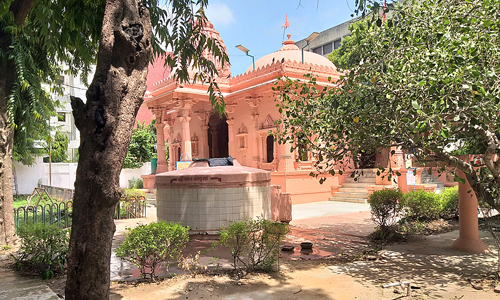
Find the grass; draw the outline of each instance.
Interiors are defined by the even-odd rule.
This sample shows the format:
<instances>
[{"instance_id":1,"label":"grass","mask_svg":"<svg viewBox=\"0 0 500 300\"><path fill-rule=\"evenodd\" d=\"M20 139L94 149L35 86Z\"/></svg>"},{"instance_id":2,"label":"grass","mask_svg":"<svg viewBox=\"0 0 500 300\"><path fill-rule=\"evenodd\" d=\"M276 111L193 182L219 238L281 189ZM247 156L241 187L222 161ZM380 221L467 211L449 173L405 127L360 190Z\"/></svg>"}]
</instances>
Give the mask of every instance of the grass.
<instances>
[{"instance_id":1,"label":"grass","mask_svg":"<svg viewBox=\"0 0 500 300\"><path fill-rule=\"evenodd\" d=\"M14 201L13 203L14 209L16 209L20 207L24 207L27 205L27 201L28 195L19 195L21 196L14 197ZM45 196L40 202L39 205L52 204L50 200ZM40 196L36 195L31 199L30 203L31 205L35 205L38 201L39 197Z\"/></svg>"}]
</instances>

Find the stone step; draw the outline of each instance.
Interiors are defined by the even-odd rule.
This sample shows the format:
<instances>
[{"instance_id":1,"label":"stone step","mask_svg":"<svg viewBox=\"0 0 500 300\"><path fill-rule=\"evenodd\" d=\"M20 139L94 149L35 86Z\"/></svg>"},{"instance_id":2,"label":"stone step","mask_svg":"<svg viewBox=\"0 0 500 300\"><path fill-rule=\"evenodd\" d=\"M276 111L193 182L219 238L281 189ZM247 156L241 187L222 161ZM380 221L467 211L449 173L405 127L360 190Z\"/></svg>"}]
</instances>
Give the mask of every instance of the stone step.
<instances>
[{"instance_id":1,"label":"stone step","mask_svg":"<svg viewBox=\"0 0 500 300\"><path fill-rule=\"evenodd\" d=\"M357 188L353 187L341 187L340 189L339 187L339 192L344 193L366 193L366 188L364 187Z\"/></svg>"},{"instance_id":2,"label":"stone step","mask_svg":"<svg viewBox=\"0 0 500 300\"><path fill-rule=\"evenodd\" d=\"M354 183L346 182L342 184L343 189L344 188L364 188L371 185L374 185L374 183Z\"/></svg>"},{"instance_id":3,"label":"stone step","mask_svg":"<svg viewBox=\"0 0 500 300\"><path fill-rule=\"evenodd\" d=\"M336 197L334 196L329 198L329 201L347 202L356 203L367 203L367 199L365 198L354 198L340 197Z\"/></svg>"},{"instance_id":4,"label":"stone step","mask_svg":"<svg viewBox=\"0 0 500 300\"><path fill-rule=\"evenodd\" d=\"M371 178L361 177L357 177L359 178L347 178L345 179L345 183L367 183L374 184L376 183L376 179L375 177Z\"/></svg>"},{"instance_id":5,"label":"stone step","mask_svg":"<svg viewBox=\"0 0 500 300\"><path fill-rule=\"evenodd\" d=\"M348 198L359 198L363 199L368 198L368 194L367 192L361 193L350 193L352 192L347 193L339 192L335 192L333 196L333 197Z\"/></svg>"}]
</instances>

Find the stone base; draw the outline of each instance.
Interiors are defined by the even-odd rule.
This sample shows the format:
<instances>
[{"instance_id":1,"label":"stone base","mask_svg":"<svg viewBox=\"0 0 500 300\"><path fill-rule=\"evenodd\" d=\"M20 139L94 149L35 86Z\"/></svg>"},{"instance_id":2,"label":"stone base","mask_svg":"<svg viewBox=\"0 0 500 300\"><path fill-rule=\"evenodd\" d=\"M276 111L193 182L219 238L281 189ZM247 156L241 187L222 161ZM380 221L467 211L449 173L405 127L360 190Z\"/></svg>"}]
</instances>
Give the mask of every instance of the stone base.
<instances>
[{"instance_id":1,"label":"stone base","mask_svg":"<svg viewBox=\"0 0 500 300\"><path fill-rule=\"evenodd\" d=\"M141 175L141 177L143 180L143 189L148 189L150 190L155 188L155 174L150 174L152 175Z\"/></svg>"},{"instance_id":2,"label":"stone base","mask_svg":"<svg viewBox=\"0 0 500 300\"><path fill-rule=\"evenodd\" d=\"M451 244L450 249L462 252L469 253L490 253L490 250L486 244L479 239L468 239L460 237L458 239L454 241L452 245Z\"/></svg>"}]
</instances>

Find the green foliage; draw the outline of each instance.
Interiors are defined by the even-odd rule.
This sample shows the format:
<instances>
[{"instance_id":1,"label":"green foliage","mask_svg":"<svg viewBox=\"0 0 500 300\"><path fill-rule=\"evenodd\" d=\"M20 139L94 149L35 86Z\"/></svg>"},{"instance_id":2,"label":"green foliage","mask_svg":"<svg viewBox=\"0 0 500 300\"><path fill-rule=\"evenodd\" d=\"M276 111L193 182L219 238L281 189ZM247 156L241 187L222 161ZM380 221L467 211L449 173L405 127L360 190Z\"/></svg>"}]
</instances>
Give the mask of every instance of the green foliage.
<instances>
[{"instance_id":1,"label":"green foliage","mask_svg":"<svg viewBox=\"0 0 500 300\"><path fill-rule=\"evenodd\" d=\"M240 222L232 222L229 227L219 231L220 239L215 245L222 245L229 248L233 257L233 267L236 269L241 266L248 272L251 272L259 270L269 272L279 268L279 252L280 242L288 231L288 225L277 222L273 222L259 217L253 220L247 220Z\"/></svg>"},{"instance_id":2,"label":"green foliage","mask_svg":"<svg viewBox=\"0 0 500 300\"><path fill-rule=\"evenodd\" d=\"M389 189L384 189L380 191L374 191L369 197L368 201L370 205L370 209L372 217L374 221L377 225L381 231L388 231L396 224L403 213L403 207L401 201L403 197L403 193L399 189L395 190Z\"/></svg>"},{"instance_id":3,"label":"green foliage","mask_svg":"<svg viewBox=\"0 0 500 300\"><path fill-rule=\"evenodd\" d=\"M189 239L188 232L189 228L185 227L178 223L171 223L163 221L159 221L146 225L140 225L133 229L127 229L129 232L126 237L124 243L117 248L116 255L123 259L127 259L137 266L144 277L149 273L150 279L155 281L157 268L162 265L166 266L168 271L168 266L173 262L177 262L181 254L181 250L185 247Z\"/></svg>"},{"instance_id":4,"label":"green foliage","mask_svg":"<svg viewBox=\"0 0 500 300\"><path fill-rule=\"evenodd\" d=\"M139 189L133 188L129 188L131 189L123 189L122 192L122 197L129 198L134 197L137 199L140 197L146 197L146 196L145 192Z\"/></svg>"},{"instance_id":5,"label":"green foliage","mask_svg":"<svg viewBox=\"0 0 500 300\"><path fill-rule=\"evenodd\" d=\"M67 230L61 229L55 225L45 225L40 222L35 224L31 224L18 228L17 233L21 239L22 243L20 248L18 257L16 258L18 266L24 269L28 269L35 272L40 275L45 279L52 278L55 274L63 272L67 261L66 256L68 251L69 235Z\"/></svg>"},{"instance_id":6,"label":"green foliage","mask_svg":"<svg viewBox=\"0 0 500 300\"><path fill-rule=\"evenodd\" d=\"M129 180L129 189L142 189L143 187L143 182L142 178L133 178Z\"/></svg>"},{"instance_id":7,"label":"green foliage","mask_svg":"<svg viewBox=\"0 0 500 300\"><path fill-rule=\"evenodd\" d=\"M456 186L451 188L447 188L442 191L440 195L441 201L441 206L440 217L447 219L448 218L454 218L458 217L458 207L459 201L458 186Z\"/></svg>"},{"instance_id":8,"label":"green foliage","mask_svg":"<svg viewBox=\"0 0 500 300\"><path fill-rule=\"evenodd\" d=\"M53 141L50 142L51 152L50 150L51 156L51 161L55 163L65 162L69 161L68 160L67 152L69 143L69 139L66 134L57 131L55 134ZM50 152L47 145L46 149L46 153ZM47 159L46 163L47 161L48 163L48 157Z\"/></svg>"},{"instance_id":9,"label":"green foliage","mask_svg":"<svg viewBox=\"0 0 500 300\"><path fill-rule=\"evenodd\" d=\"M428 192L424 190L415 190L404 194L402 204L404 205L406 212L406 218L413 220L435 220L440 217L441 209L441 200L439 195L432 192Z\"/></svg>"},{"instance_id":10,"label":"green foliage","mask_svg":"<svg viewBox=\"0 0 500 300\"><path fill-rule=\"evenodd\" d=\"M143 165L144 162L149 162L151 158L156 157L156 150L153 148L156 143L156 129L153 123L148 125L137 123L137 126L133 129L132 136L128 151L124 161L123 168L128 168L132 169L139 168Z\"/></svg>"},{"instance_id":11,"label":"green foliage","mask_svg":"<svg viewBox=\"0 0 500 300\"><path fill-rule=\"evenodd\" d=\"M425 1L403 1L385 22L372 19L366 19L353 26L354 30L345 44L344 54L340 56L346 67L350 66L349 71L342 75L335 88L323 88L313 76L308 75L308 82L285 79L273 88L279 93L278 101L283 117L278 138L279 142L293 142L298 132L304 132L309 138L309 148L316 157L318 171L326 173L333 173L348 168L342 162L349 160L357 161L362 150L397 146L408 153L414 154L417 160L424 161L431 156L440 160L469 174L468 179L477 195L494 207L500 207L495 201L500 198L499 162L493 163L493 155L500 152L500 142L497 134L500 130L500 63L500 41L497 36L500 29L500 1L429 0ZM469 149L483 150L486 167L491 170L491 176L485 175L472 176L470 163L452 156L449 149L459 149L466 144Z\"/></svg>"}]
</instances>

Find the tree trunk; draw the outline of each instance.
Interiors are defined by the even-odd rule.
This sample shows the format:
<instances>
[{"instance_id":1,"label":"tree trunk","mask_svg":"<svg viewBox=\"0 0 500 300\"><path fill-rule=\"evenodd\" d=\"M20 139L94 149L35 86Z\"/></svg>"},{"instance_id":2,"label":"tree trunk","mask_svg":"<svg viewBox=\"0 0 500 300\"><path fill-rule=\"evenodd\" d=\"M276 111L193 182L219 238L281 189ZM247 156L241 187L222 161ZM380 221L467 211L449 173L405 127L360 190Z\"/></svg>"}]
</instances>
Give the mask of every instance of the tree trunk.
<instances>
[{"instance_id":1,"label":"tree trunk","mask_svg":"<svg viewBox=\"0 0 500 300\"><path fill-rule=\"evenodd\" d=\"M115 228L113 217L115 207L119 200L121 193L119 186L119 175L130 141L136 114L142 102L146 87L146 80L148 63L152 53L151 46L151 27L149 13L139 0L108 0L106 5L96 71L93 81L86 94L87 100L86 104L76 97L71 99L76 126L80 131L79 163L76 174L73 219L68 260L66 291L66 299L97 299L109 299L111 243Z\"/></svg>"},{"instance_id":2,"label":"tree trunk","mask_svg":"<svg viewBox=\"0 0 500 300\"><path fill-rule=\"evenodd\" d=\"M14 132L10 126L7 106L8 102L8 96L14 79L15 73L8 74L7 70L13 70L7 68L0 71L0 245L11 245L16 242L15 233L15 229L13 207L13 191L12 168L12 161L13 139Z\"/></svg>"}]
</instances>

